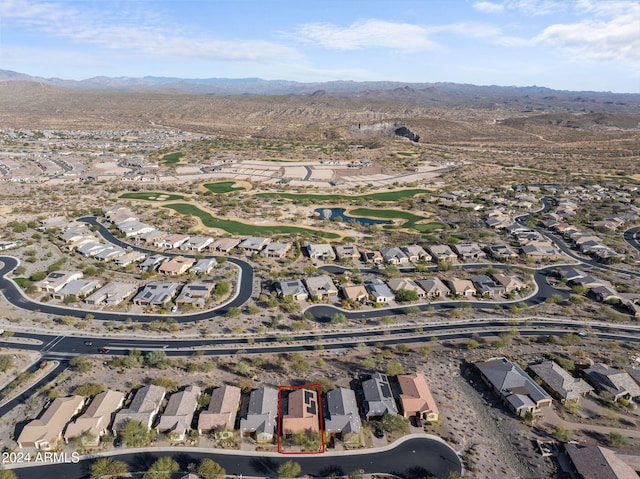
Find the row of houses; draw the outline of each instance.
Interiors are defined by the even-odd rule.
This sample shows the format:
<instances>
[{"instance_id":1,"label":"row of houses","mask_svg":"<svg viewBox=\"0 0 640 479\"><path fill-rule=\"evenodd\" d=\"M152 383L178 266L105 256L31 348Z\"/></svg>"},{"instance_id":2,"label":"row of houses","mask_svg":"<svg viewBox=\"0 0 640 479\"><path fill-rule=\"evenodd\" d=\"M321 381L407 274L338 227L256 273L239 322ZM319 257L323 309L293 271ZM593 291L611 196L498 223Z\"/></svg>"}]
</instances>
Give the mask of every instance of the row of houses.
<instances>
[{"instance_id":1,"label":"row of houses","mask_svg":"<svg viewBox=\"0 0 640 479\"><path fill-rule=\"evenodd\" d=\"M624 370L613 368L599 362L584 370L584 379L575 377L552 360L540 360L529 363L527 369L531 375L528 374L515 363L509 361L505 358L493 358L487 361L479 361L474 363L482 378L515 414L522 416L529 412L535 414L540 413L540 408L550 406L553 397L563 403L577 401L595 390L609 392L615 401L621 398L636 401L640 400L640 368L630 366Z\"/></svg>"},{"instance_id":2,"label":"row of houses","mask_svg":"<svg viewBox=\"0 0 640 479\"><path fill-rule=\"evenodd\" d=\"M135 304L143 306L164 306L175 297L175 304L179 306L189 304L199 307L203 307L213 291L215 284L209 281L195 281L187 284L168 282L151 282L140 287L139 283L110 282L103 286L98 281L82 279L83 273L58 270L51 273L44 279L35 285L41 290L51 293L53 298L62 300L72 296L77 299L83 299L87 304L96 305L106 304L111 306L119 304L137 292L132 301Z\"/></svg>"},{"instance_id":3,"label":"row of houses","mask_svg":"<svg viewBox=\"0 0 640 479\"><path fill-rule=\"evenodd\" d=\"M566 282L569 286L582 288L597 301L613 303L617 302L635 316L640 316L640 295L637 293L619 293L616 289L610 282L594 276L576 268L568 266L558 267L555 273L560 279Z\"/></svg>"},{"instance_id":4,"label":"row of houses","mask_svg":"<svg viewBox=\"0 0 640 479\"><path fill-rule=\"evenodd\" d=\"M137 390L129 404L125 407L125 394L112 389L97 394L86 408L87 399L77 395L55 399L43 410L38 418L27 423L16 438L20 448L54 449L63 437L66 442L80 437L85 446L97 446L102 436L112 433L117 436L131 421L138 422L149 431L152 427L174 441L184 441L189 431L195 428L200 434L217 433L223 435L233 433L242 403L241 389L227 384L213 390L209 404L194 421L201 389L196 386L189 386L165 399L166 391L161 386L149 385ZM281 432L287 435L302 431L319 431L321 414L319 392L312 388L297 388L288 393L286 411L278 411L278 388L264 387L250 392L246 415L240 420L239 428L242 435L253 435L258 442L269 442L273 440L281 416ZM344 438L360 434L362 424L354 390L338 388L326 393L326 407L324 431ZM405 417L418 416L430 421L438 420L439 411L422 374L398 375L399 392L397 396L402 413ZM387 375L377 373L363 383L364 401L364 413L366 419L399 413Z\"/></svg>"},{"instance_id":5,"label":"row of houses","mask_svg":"<svg viewBox=\"0 0 640 479\"><path fill-rule=\"evenodd\" d=\"M607 262L616 261L624 259L623 255L615 251L610 247L604 244L602 238L585 229L578 228L565 222L558 221L554 219L542 220L542 223L545 227L562 235L572 246L583 254L587 254L602 262Z\"/></svg>"},{"instance_id":6,"label":"row of houses","mask_svg":"<svg viewBox=\"0 0 640 479\"><path fill-rule=\"evenodd\" d=\"M370 301L377 303L387 303L394 300L399 291L413 291L419 299L434 299L447 297L460 298L485 297L489 298L520 291L526 287L526 283L517 276L495 273L490 276L484 275L478 275L468 279L450 279L442 280L436 277L419 279L403 278L394 278L386 281L376 278L366 281L362 284L343 284L337 285L329 275L314 276L301 279L282 281L275 283L275 292L282 297L290 296L297 300L318 300L329 299L340 295L344 300L363 303Z\"/></svg>"}]
</instances>

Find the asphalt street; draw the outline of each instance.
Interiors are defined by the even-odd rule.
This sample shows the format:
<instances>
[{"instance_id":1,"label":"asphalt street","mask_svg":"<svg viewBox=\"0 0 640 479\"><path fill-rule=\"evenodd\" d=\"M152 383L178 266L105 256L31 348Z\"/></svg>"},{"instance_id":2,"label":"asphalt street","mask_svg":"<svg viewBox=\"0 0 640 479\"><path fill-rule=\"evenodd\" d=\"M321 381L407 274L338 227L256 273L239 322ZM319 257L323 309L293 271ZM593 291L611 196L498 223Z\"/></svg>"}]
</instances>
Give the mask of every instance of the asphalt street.
<instances>
[{"instance_id":1,"label":"asphalt street","mask_svg":"<svg viewBox=\"0 0 640 479\"><path fill-rule=\"evenodd\" d=\"M317 477L325 477L332 474L344 476L354 471L362 470L366 473L386 473L409 479L421 479L429 476L442 477L450 471L461 472L461 463L455 452L447 445L439 441L426 438L411 438L389 450L368 452L364 449L360 455L307 455L247 456L230 453L162 452L125 453L114 457L127 463L130 471L145 471L159 457L171 455L180 465L182 471L186 471L189 463L197 464L204 458L210 458L226 469L228 475L258 476L276 478L279 465L289 460L293 460L301 465L303 474L307 474ZM76 464L70 463L34 467L23 469L14 469L19 479L40 479L45 478L86 479L90 471L90 460L83 460Z\"/></svg>"}]
</instances>

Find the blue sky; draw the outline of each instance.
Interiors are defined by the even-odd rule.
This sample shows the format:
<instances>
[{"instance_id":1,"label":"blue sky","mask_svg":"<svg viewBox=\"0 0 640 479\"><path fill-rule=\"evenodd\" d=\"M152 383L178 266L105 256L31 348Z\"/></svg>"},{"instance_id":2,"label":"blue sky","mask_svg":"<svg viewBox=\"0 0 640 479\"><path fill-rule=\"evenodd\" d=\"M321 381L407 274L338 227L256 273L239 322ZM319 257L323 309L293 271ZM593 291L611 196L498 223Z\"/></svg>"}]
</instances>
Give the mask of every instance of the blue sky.
<instances>
[{"instance_id":1,"label":"blue sky","mask_svg":"<svg viewBox=\"0 0 640 479\"><path fill-rule=\"evenodd\" d=\"M405 82L454 82L487 85L545 86L558 89L627 92L640 92L640 0L172 0L0 0L0 68L46 77L81 79L97 76L167 76L187 78L256 78L306 81L353 80L391 80Z\"/></svg>"}]
</instances>

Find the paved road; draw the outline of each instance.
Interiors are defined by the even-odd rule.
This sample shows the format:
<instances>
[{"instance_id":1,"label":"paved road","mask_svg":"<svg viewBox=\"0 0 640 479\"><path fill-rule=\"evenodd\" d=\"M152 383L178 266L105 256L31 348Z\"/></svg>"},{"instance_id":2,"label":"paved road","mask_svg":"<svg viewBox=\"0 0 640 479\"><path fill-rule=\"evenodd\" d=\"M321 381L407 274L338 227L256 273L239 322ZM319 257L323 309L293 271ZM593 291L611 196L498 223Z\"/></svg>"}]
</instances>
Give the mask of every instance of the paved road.
<instances>
[{"instance_id":1,"label":"paved road","mask_svg":"<svg viewBox=\"0 0 640 479\"><path fill-rule=\"evenodd\" d=\"M630 245L637 250L640 251L640 241L638 241L638 234L640 231L640 227L634 227L624 231L623 235L623 239Z\"/></svg>"},{"instance_id":2,"label":"paved road","mask_svg":"<svg viewBox=\"0 0 640 479\"><path fill-rule=\"evenodd\" d=\"M145 352L157 349L163 349L168 356L191 356L197 349L210 356L225 356L239 354L261 354L316 350L318 343L326 350L340 350L356 348L362 344L373 346L379 343L390 345L405 343L428 342L435 336L443 340L466 339L473 337L485 337L516 329L523 335L540 335L577 333L586 327L583 323L559 319L544 320L530 317L514 325L513 319L488 319L480 321L463 321L367 330L344 331L331 333L308 333L291 336L286 342L278 341L275 336L255 338L255 344L249 344L247 338L175 339L130 339L95 337L79 337L40 333L15 332L14 338L29 338L30 342L15 342L0 336L0 347L21 349L40 352L45 359L55 359L84 354L98 354L98 348L109 348L108 355L127 355L132 348ZM640 341L640 327L632 325L598 323L588 323L589 329L599 337L607 335L626 341Z\"/></svg>"},{"instance_id":3,"label":"paved road","mask_svg":"<svg viewBox=\"0 0 640 479\"><path fill-rule=\"evenodd\" d=\"M317 477L324 477L334 474L342 476L361 469L366 473L387 473L410 479L421 479L429 476L442 477L450 471L461 472L461 462L455 452L447 445L437 440L426 438L410 438L388 450L365 451L356 454L326 455L279 455L275 454L246 456L229 453L213 453L181 451L125 453L114 457L127 463L130 471L145 471L159 457L170 455L181 465L181 470L185 472L189 463L198 463L204 458L209 458L217 462L225 468L228 475L242 475L272 477L277 477L277 468L289 459L301 464L303 474L307 474ZM62 478L67 479L86 479L90 469L90 461L86 460L75 464L64 464L26 468L14 470L20 479Z\"/></svg>"}]
</instances>

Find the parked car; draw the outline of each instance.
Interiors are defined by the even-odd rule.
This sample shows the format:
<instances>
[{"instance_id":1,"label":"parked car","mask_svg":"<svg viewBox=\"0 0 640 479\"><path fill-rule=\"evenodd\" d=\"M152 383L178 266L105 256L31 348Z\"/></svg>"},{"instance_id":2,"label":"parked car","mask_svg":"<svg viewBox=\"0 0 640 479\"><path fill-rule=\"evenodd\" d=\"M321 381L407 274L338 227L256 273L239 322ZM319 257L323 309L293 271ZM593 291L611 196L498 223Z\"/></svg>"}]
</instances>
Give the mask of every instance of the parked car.
<instances>
[{"instance_id":1,"label":"parked car","mask_svg":"<svg viewBox=\"0 0 640 479\"><path fill-rule=\"evenodd\" d=\"M120 436L116 436L116 437L113 442L113 446L114 448L118 448L122 447L123 443L123 438Z\"/></svg>"}]
</instances>

